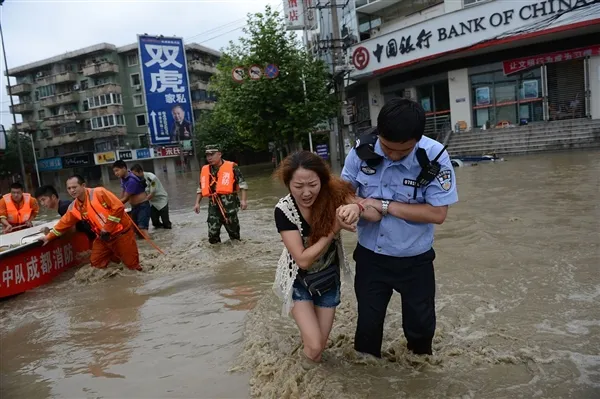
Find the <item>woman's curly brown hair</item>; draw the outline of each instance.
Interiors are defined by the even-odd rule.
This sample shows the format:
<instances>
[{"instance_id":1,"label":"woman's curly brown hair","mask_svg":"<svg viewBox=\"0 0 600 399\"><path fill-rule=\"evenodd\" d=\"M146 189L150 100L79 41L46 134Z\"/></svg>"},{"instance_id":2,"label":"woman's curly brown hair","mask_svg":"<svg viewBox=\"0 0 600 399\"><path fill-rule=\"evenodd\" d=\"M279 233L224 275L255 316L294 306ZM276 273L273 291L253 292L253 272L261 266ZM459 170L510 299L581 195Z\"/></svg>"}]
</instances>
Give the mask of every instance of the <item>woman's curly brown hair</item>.
<instances>
[{"instance_id":1,"label":"woman's curly brown hair","mask_svg":"<svg viewBox=\"0 0 600 399\"><path fill-rule=\"evenodd\" d=\"M328 235L333 229L336 217L336 210L340 206L348 203L348 198L355 196L355 190L351 184L332 174L329 167L321 157L309 151L300 151L290 155L284 159L274 174L289 190L290 182L296 170L301 168L313 171L318 175L321 183L321 189L316 199L311 208L311 233L309 237L308 245L313 245L321 238Z\"/></svg>"}]
</instances>

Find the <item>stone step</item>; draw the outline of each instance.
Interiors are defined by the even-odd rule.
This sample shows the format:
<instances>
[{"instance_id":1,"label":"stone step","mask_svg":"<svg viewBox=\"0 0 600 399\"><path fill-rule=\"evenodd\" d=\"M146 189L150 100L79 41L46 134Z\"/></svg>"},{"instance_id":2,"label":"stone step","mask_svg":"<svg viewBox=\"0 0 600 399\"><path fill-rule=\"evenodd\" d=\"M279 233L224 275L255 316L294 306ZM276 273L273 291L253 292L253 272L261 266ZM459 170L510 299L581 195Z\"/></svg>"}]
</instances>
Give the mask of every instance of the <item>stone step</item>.
<instances>
[{"instance_id":1,"label":"stone step","mask_svg":"<svg viewBox=\"0 0 600 399\"><path fill-rule=\"evenodd\" d=\"M450 157L467 156L475 155L479 156L490 152L494 152L498 155L517 154L524 154L537 151L545 151L575 148L600 148L600 137L596 136L590 137L583 137L571 140L562 138L560 139L541 141L524 145L505 146L501 148L482 145L462 148L449 149Z\"/></svg>"},{"instance_id":2,"label":"stone step","mask_svg":"<svg viewBox=\"0 0 600 399\"><path fill-rule=\"evenodd\" d=\"M501 144L507 142L530 142L528 141L559 137L576 137L584 135L595 134L600 135L600 128L594 130L590 129L579 129L567 132L563 131L547 131L539 133L527 135L497 135L485 137L481 137L477 139L450 140L448 144L449 147L453 147L460 146L483 143L496 144L494 143Z\"/></svg>"},{"instance_id":3,"label":"stone step","mask_svg":"<svg viewBox=\"0 0 600 399\"><path fill-rule=\"evenodd\" d=\"M515 155L523 155L542 152L550 152L583 149L600 149L600 142L578 142L568 146L562 145L548 145L536 146L525 148L521 148L504 152L496 152L497 156L504 157ZM482 156L481 152L477 151L466 151L459 154L451 154L451 158L456 158L464 156Z\"/></svg>"},{"instance_id":4,"label":"stone step","mask_svg":"<svg viewBox=\"0 0 600 399\"><path fill-rule=\"evenodd\" d=\"M496 134L500 135L519 134L525 134L537 132L544 132L553 130L560 131L585 128L591 128L600 127L600 120L594 120L592 121L582 122L568 125L551 123L553 124L536 124L524 127L506 128L503 129L477 130L466 132L456 133L452 133L450 141L460 138L478 138L483 135Z\"/></svg>"},{"instance_id":5,"label":"stone step","mask_svg":"<svg viewBox=\"0 0 600 399\"><path fill-rule=\"evenodd\" d=\"M504 149L528 147L541 144L559 142L574 142L595 140L600 141L600 134L592 134L565 137L560 135L534 140L530 140L525 142L517 141L512 142L508 141L501 143L481 142L473 144L460 146L448 146L450 153L455 153L466 150L473 150L478 149L488 151L500 152Z\"/></svg>"}]
</instances>

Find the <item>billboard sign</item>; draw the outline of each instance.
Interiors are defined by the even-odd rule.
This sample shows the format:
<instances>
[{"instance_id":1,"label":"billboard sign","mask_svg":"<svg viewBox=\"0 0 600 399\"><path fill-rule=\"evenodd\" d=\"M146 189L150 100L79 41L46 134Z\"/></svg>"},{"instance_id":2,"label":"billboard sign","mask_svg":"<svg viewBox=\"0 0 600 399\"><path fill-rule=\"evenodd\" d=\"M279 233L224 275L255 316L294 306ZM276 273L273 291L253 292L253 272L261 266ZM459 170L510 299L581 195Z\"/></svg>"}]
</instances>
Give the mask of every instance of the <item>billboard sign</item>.
<instances>
[{"instance_id":1,"label":"billboard sign","mask_svg":"<svg viewBox=\"0 0 600 399\"><path fill-rule=\"evenodd\" d=\"M148 119L148 126L152 145L159 145L177 144L181 141L192 139L193 129L193 115L189 85L187 64L184 44L182 38L138 35L138 45L143 86Z\"/></svg>"},{"instance_id":2,"label":"billboard sign","mask_svg":"<svg viewBox=\"0 0 600 399\"><path fill-rule=\"evenodd\" d=\"M152 158L152 153L151 149L145 148L143 149L121 150L117 152L118 158L124 161L129 161Z\"/></svg>"},{"instance_id":3,"label":"billboard sign","mask_svg":"<svg viewBox=\"0 0 600 399\"><path fill-rule=\"evenodd\" d=\"M39 159L38 162L38 168L40 172L49 171L61 170L63 168L62 159L63 158L57 157L52 158Z\"/></svg>"},{"instance_id":4,"label":"billboard sign","mask_svg":"<svg viewBox=\"0 0 600 399\"><path fill-rule=\"evenodd\" d=\"M108 152L96 153L94 154L95 162L96 165L110 164L114 163L117 159L116 154L113 150Z\"/></svg>"},{"instance_id":5,"label":"billboard sign","mask_svg":"<svg viewBox=\"0 0 600 399\"><path fill-rule=\"evenodd\" d=\"M94 157L92 153L84 153L80 154L65 156L62 157L62 162L63 168L71 168L82 167L93 166L94 162Z\"/></svg>"},{"instance_id":6,"label":"billboard sign","mask_svg":"<svg viewBox=\"0 0 600 399\"><path fill-rule=\"evenodd\" d=\"M304 29L305 25L304 4L303 0L283 0L283 6L286 22L286 30L300 30Z\"/></svg>"}]
</instances>

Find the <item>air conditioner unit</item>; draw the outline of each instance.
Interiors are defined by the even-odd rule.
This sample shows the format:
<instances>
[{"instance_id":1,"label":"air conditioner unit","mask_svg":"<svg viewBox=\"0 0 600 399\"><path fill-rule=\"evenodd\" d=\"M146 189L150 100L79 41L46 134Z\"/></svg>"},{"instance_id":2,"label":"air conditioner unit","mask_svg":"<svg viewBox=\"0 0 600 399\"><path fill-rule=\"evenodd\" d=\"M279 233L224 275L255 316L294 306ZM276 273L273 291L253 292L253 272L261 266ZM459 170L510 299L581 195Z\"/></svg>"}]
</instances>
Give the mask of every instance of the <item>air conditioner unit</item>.
<instances>
[{"instance_id":1,"label":"air conditioner unit","mask_svg":"<svg viewBox=\"0 0 600 399\"><path fill-rule=\"evenodd\" d=\"M80 88L81 87L77 84L73 85L72 89L75 91L79 90Z\"/></svg>"},{"instance_id":2,"label":"air conditioner unit","mask_svg":"<svg viewBox=\"0 0 600 399\"><path fill-rule=\"evenodd\" d=\"M141 85L137 85L135 87L134 85L134 89L137 91L140 91L141 89Z\"/></svg>"},{"instance_id":3,"label":"air conditioner unit","mask_svg":"<svg viewBox=\"0 0 600 399\"><path fill-rule=\"evenodd\" d=\"M40 78L44 76L43 72L41 71L36 74L36 78Z\"/></svg>"}]
</instances>

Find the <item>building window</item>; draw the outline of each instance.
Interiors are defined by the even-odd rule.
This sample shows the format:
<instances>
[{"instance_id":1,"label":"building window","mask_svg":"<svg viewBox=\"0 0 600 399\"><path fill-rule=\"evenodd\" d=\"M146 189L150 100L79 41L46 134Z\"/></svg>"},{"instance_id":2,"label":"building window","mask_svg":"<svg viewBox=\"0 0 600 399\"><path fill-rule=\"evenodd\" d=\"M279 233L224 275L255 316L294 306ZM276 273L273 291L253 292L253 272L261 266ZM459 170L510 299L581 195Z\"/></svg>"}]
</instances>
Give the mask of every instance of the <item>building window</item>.
<instances>
[{"instance_id":1,"label":"building window","mask_svg":"<svg viewBox=\"0 0 600 399\"><path fill-rule=\"evenodd\" d=\"M131 86L133 87L141 85L140 77L140 73L130 74Z\"/></svg>"},{"instance_id":2,"label":"building window","mask_svg":"<svg viewBox=\"0 0 600 399\"><path fill-rule=\"evenodd\" d=\"M138 64L138 57L137 53L132 53L127 55L127 65L130 67L137 66Z\"/></svg>"},{"instance_id":3,"label":"building window","mask_svg":"<svg viewBox=\"0 0 600 399\"><path fill-rule=\"evenodd\" d=\"M87 90L88 88L88 81L86 78L85 80L81 80L80 83L80 90Z\"/></svg>"},{"instance_id":4,"label":"building window","mask_svg":"<svg viewBox=\"0 0 600 399\"><path fill-rule=\"evenodd\" d=\"M40 99L43 98L53 96L55 95L55 85L49 85L47 86L42 86L38 88L39 96L38 98L36 94L36 98Z\"/></svg>"},{"instance_id":5,"label":"building window","mask_svg":"<svg viewBox=\"0 0 600 399\"><path fill-rule=\"evenodd\" d=\"M480 74L471 76L471 82L473 113L473 126L478 127L486 126L493 127L500 127L508 125L518 125L523 118L529 122L543 121L543 104L541 74L541 68L535 68L524 72L507 76L501 71Z\"/></svg>"},{"instance_id":6,"label":"building window","mask_svg":"<svg viewBox=\"0 0 600 399\"><path fill-rule=\"evenodd\" d=\"M94 86L99 86L111 83L111 81L109 77L106 77L102 78L98 78L94 80Z\"/></svg>"},{"instance_id":7,"label":"building window","mask_svg":"<svg viewBox=\"0 0 600 399\"><path fill-rule=\"evenodd\" d=\"M91 126L92 130L97 130L104 129L117 126L124 126L124 120L123 115L116 115L113 114L91 118Z\"/></svg>"},{"instance_id":8,"label":"building window","mask_svg":"<svg viewBox=\"0 0 600 399\"><path fill-rule=\"evenodd\" d=\"M148 148L149 146L148 139L148 135L146 134L141 134L143 135L138 135L138 139L140 148Z\"/></svg>"},{"instance_id":9,"label":"building window","mask_svg":"<svg viewBox=\"0 0 600 399\"><path fill-rule=\"evenodd\" d=\"M122 98L121 94L117 93L110 93L94 97L88 98L87 101L89 109L93 109L110 105L122 105Z\"/></svg>"},{"instance_id":10,"label":"building window","mask_svg":"<svg viewBox=\"0 0 600 399\"><path fill-rule=\"evenodd\" d=\"M43 109L38 111L38 120L43 120L45 117L45 109L44 111Z\"/></svg>"},{"instance_id":11,"label":"building window","mask_svg":"<svg viewBox=\"0 0 600 399\"><path fill-rule=\"evenodd\" d=\"M464 6L468 6L473 5L477 3L480 3L486 1L490 1L488 0L464 0Z\"/></svg>"},{"instance_id":12,"label":"building window","mask_svg":"<svg viewBox=\"0 0 600 399\"><path fill-rule=\"evenodd\" d=\"M138 127L142 127L146 126L146 115L144 114L140 114L136 115L136 122Z\"/></svg>"},{"instance_id":13,"label":"building window","mask_svg":"<svg viewBox=\"0 0 600 399\"><path fill-rule=\"evenodd\" d=\"M144 105L143 100L143 95L141 94L136 94L134 95L133 96L133 106L135 107L139 107Z\"/></svg>"}]
</instances>

